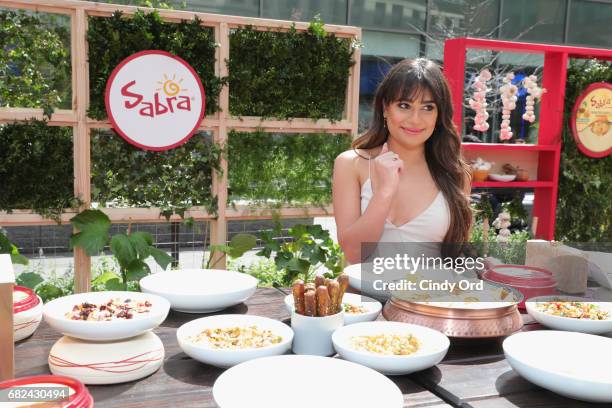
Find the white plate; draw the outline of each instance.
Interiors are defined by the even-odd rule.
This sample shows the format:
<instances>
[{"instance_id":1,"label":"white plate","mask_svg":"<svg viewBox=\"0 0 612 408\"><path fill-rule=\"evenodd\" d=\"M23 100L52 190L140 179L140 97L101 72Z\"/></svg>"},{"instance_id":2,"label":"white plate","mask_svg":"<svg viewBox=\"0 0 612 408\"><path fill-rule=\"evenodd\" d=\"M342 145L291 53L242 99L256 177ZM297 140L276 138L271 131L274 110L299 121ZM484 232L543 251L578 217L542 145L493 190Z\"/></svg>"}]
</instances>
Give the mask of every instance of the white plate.
<instances>
[{"instance_id":1,"label":"white plate","mask_svg":"<svg viewBox=\"0 0 612 408\"><path fill-rule=\"evenodd\" d=\"M577 297L557 295L558 296L543 296L530 298L525 304L528 314L538 322L548 327L559 330L571 331L595 334L600 334L612 332L612 303L608 302L598 302L591 299ZM605 320L598 320L580 319L551 315L538 310L537 304L541 302L548 302L557 300L577 301L596 304L600 309L608 312L609 318Z\"/></svg>"},{"instance_id":2,"label":"white plate","mask_svg":"<svg viewBox=\"0 0 612 408\"><path fill-rule=\"evenodd\" d=\"M165 353L163 344L159 337L149 330L148 332L132 338L111 342L97 342L85 341L66 336L61 337L53 346L49 353L48 363L51 372L55 375L61 375L75 378L86 384L116 384L135 380L143 378L158 370L163 364Z\"/></svg>"},{"instance_id":3,"label":"white plate","mask_svg":"<svg viewBox=\"0 0 612 408\"><path fill-rule=\"evenodd\" d=\"M358 290L365 295L384 302L391 296L391 292L388 290L375 289L380 285L375 281L390 281L391 279L382 277L372 272L373 267L363 267L363 273L362 270L362 266L367 264L353 264L343 269L344 271L349 277L349 285L354 289Z\"/></svg>"},{"instance_id":4,"label":"white plate","mask_svg":"<svg viewBox=\"0 0 612 408\"><path fill-rule=\"evenodd\" d=\"M361 322L376 320L382 309L382 304L376 300L372 298L352 293L345 293L343 297L343 304L347 303L364 307L368 311L364 313L344 313L344 324L346 325ZM290 313L294 311L294 302L293 295L290 294L285 297L284 301L287 308Z\"/></svg>"},{"instance_id":5,"label":"white plate","mask_svg":"<svg viewBox=\"0 0 612 408\"><path fill-rule=\"evenodd\" d=\"M448 337L438 331L422 326L398 322L365 322L343 327L335 331L331 338L336 350L342 358L367 366L388 375L401 375L423 370L438 364L445 356L450 345ZM351 344L351 337L356 336L370 336L380 334L395 334L402 335L413 334L419 343L419 349L414 353L406 356L386 355L355 349Z\"/></svg>"},{"instance_id":6,"label":"white plate","mask_svg":"<svg viewBox=\"0 0 612 408\"><path fill-rule=\"evenodd\" d=\"M186 269L155 273L140 280L140 287L143 292L156 294L169 300L173 310L190 313L208 313L221 310L245 301L255 292L257 285L257 279L247 274L232 271L208 269Z\"/></svg>"},{"instance_id":7,"label":"white plate","mask_svg":"<svg viewBox=\"0 0 612 408\"><path fill-rule=\"evenodd\" d=\"M491 180L503 182L508 182L512 181L516 179L516 175L500 174L489 174L488 176Z\"/></svg>"},{"instance_id":8,"label":"white plate","mask_svg":"<svg viewBox=\"0 0 612 408\"><path fill-rule=\"evenodd\" d=\"M279 321L265 317L250 315L233 314L231 315L219 315L206 317L194 320L183 325L178 329L176 334L179 345L186 354L198 361L219 367L226 368L252 359L283 354L291 348L293 337L293 331L289 326ZM282 337L281 342L271 346L259 348L239 349L215 349L209 346L206 340L196 343L188 338L208 329L253 326L254 324L261 330L267 329Z\"/></svg>"},{"instance_id":9,"label":"white plate","mask_svg":"<svg viewBox=\"0 0 612 408\"><path fill-rule=\"evenodd\" d=\"M119 340L136 336L156 327L164 321L168 314L170 305L167 300L158 296L139 292L115 291L104 291L102 292L92 292L70 295L56 299L44 305L43 310L44 319L52 328L65 335L85 340L102 341ZM132 319L118 319L110 321L94 321L72 320L66 317L65 314L72 311L73 307L82 303L87 302L99 305L115 298L126 299L132 299L140 301L148 301L152 304L150 312L135 314Z\"/></svg>"},{"instance_id":10,"label":"white plate","mask_svg":"<svg viewBox=\"0 0 612 408\"><path fill-rule=\"evenodd\" d=\"M549 390L568 397L591 402L612 402L612 339L583 333L543 330L538 331L522 332L508 337L503 343L504 352L507 360L514 370L531 382Z\"/></svg>"},{"instance_id":11,"label":"white plate","mask_svg":"<svg viewBox=\"0 0 612 408\"><path fill-rule=\"evenodd\" d=\"M338 359L325 357L301 355L286 355L258 359L243 363L229 369L219 376L213 387L213 398L220 408L243 408L247 407L284 408L342 407L359 408L401 408L403 404L403 395L397 386L390 380L381 374L366 367Z\"/></svg>"}]
</instances>

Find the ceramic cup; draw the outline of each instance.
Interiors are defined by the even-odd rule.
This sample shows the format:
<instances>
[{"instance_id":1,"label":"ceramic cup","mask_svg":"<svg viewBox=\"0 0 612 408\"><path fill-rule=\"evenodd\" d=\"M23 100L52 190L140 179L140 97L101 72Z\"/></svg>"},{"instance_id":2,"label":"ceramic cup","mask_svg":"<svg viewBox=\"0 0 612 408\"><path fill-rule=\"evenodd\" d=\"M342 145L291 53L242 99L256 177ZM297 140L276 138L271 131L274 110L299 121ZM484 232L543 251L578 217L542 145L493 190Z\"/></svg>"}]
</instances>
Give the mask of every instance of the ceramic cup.
<instances>
[{"instance_id":1,"label":"ceramic cup","mask_svg":"<svg viewBox=\"0 0 612 408\"><path fill-rule=\"evenodd\" d=\"M293 311L291 317L291 325L294 332L293 347L294 354L300 354L324 356L329 356L335 354L335 352L331 338L334 331L344 325L344 312L342 311L333 315L321 317L304 316Z\"/></svg>"}]
</instances>

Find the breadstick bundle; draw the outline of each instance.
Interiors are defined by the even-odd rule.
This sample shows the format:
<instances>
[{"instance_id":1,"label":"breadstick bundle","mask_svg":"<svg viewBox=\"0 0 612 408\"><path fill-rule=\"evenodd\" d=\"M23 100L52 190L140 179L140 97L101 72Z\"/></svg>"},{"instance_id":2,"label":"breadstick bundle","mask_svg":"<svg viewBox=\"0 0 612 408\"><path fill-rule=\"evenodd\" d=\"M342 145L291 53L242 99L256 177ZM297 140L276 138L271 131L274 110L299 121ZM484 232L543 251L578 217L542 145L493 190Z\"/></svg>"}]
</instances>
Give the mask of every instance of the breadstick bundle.
<instances>
[{"instance_id":1,"label":"breadstick bundle","mask_svg":"<svg viewBox=\"0 0 612 408\"><path fill-rule=\"evenodd\" d=\"M314 283L305 283L301 280L296 281L292 287L294 302L296 313L307 316L318 317L328 316L336 314L341 311L343 297L349 282L348 275L342 274L336 279L330 279L319 276L316 277Z\"/></svg>"}]
</instances>

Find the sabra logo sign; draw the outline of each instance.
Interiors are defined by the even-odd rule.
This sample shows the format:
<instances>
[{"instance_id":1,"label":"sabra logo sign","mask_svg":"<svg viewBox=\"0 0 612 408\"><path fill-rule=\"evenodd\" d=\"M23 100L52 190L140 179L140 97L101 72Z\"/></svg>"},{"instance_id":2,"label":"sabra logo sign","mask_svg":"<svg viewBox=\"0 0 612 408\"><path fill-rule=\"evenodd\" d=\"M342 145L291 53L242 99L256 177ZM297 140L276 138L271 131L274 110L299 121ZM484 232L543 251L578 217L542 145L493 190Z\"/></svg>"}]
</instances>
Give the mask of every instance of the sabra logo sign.
<instances>
[{"instance_id":1,"label":"sabra logo sign","mask_svg":"<svg viewBox=\"0 0 612 408\"><path fill-rule=\"evenodd\" d=\"M121 62L112 73L107 83L105 100L108 116L116 132L130 143L143 149L159 151L174 148L184 143L195 133L203 118L205 110L205 96L202 84L195 70L182 59L165 51L147 50L132 55Z\"/></svg>"}]
</instances>

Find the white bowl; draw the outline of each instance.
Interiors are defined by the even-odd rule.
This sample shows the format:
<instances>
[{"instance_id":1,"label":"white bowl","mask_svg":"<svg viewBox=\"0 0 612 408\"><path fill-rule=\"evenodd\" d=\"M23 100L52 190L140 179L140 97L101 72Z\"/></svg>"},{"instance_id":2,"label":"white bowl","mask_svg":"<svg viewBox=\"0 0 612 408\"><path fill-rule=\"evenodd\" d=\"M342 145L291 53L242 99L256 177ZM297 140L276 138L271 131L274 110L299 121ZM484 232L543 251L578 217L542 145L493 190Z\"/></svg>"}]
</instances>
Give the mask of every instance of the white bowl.
<instances>
[{"instance_id":1,"label":"white bowl","mask_svg":"<svg viewBox=\"0 0 612 408\"><path fill-rule=\"evenodd\" d=\"M580 332L594 334L600 334L612 332L612 303L608 302L598 302L591 299L568 296L559 295L555 296L541 296L528 299L525 303L528 314L538 322L553 329ZM543 302L558 301L556 300L576 301L595 304L602 310L608 312L609 316L607 320L598 320L580 319L551 315L538 310L537 304Z\"/></svg>"},{"instance_id":2,"label":"white bowl","mask_svg":"<svg viewBox=\"0 0 612 408\"><path fill-rule=\"evenodd\" d=\"M439 363L447 353L450 343L448 337L438 331L422 326L398 322L364 322L342 327L331 336L335 348L342 358L367 366L387 375L403 375L429 368ZM419 341L419 349L414 353L406 356L390 355L384 355L356 349L351 345L351 337L356 336L370 336L380 334L394 334L403 335L412 334Z\"/></svg>"},{"instance_id":3,"label":"white bowl","mask_svg":"<svg viewBox=\"0 0 612 408\"><path fill-rule=\"evenodd\" d=\"M489 174L488 177L493 180L496 181L504 182L508 182L512 181L516 179L516 175L510 174Z\"/></svg>"},{"instance_id":4,"label":"white bowl","mask_svg":"<svg viewBox=\"0 0 612 408\"><path fill-rule=\"evenodd\" d=\"M257 358L285 354L291 347L294 333L291 328L282 322L265 317L252 315L230 314L232 315L219 315L206 317L194 320L183 325L178 329L176 334L179 345L186 354L196 360L218 367L227 368L245 361ZM268 347L241 349L214 349L205 341L196 343L188 339L207 329L253 326L254 325L260 330L267 329L282 337L281 342Z\"/></svg>"},{"instance_id":5,"label":"white bowl","mask_svg":"<svg viewBox=\"0 0 612 408\"><path fill-rule=\"evenodd\" d=\"M245 301L256 291L258 280L247 274L232 271L208 269L186 269L155 273L140 280L140 287L143 292L155 294L164 297L170 301L172 309L183 312L192 313L209 313L227 308Z\"/></svg>"},{"instance_id":6,"label":"white bowl","mask_svg":"<svg viewBox=\"0 0 612 408\"><path fill-rule=\"evenodd\" d=\"M136 336L156 327L164 321L169 312L170 305L167 300L159 296L138 292L116 291L105 291L101 292L92 292L70 295L56 299L44 305L43 314L45 321L54 329L62 334L80 339L96 341L104 341L119 340ZM152 304L150 312L133 315L133 319L118 319L110 321L94 321L72 320L66 317L65 314L72 311L73 306L86 302L97 304L105 303L114 298L133 299L140 301L148 301Z\"/></svg>"},{"instance_id":7,"label":"white bowl","mask_svg":"<svg viewBox=\"0 0 612 408\"><path fill-rule=\"evenodd\" d=\"M32 335L38 327L42 321L43 307L43 300L37 295L38 302L34 307L15 313L13 319L13 326L14 332L13 336L14 342L22 340Z\"/></svg>"},{"instance_id":8,"label":"white bowl","mask_svg":"<svg viewBox=\"0 0 612 408\"><path fill-rule=\"evenodd\" d=\"M612 339L593 335L581 333L547 330L516 333L503 341L503 348L507 361L518 373L532 383L564 396L581 400L593 402L612 402Z\"/></svg>"},{"instance_id":9,"label":"white bowl","mask_svg":"<svg viewBox=\"0 0 612 408\"><path fill-rule=\"evenodd\" d=\"M145 377L156 371L162 366L165 354L163 343L157 335L150 331L132 338L111 342L97 342L85 341L65 336L61 338L54 344L49 353L48 363L51 372L56 375L62 375L75 378L86 384L115 384L131 381Z\"/></svg>"},{"instance_id":10,"label":"white bowl","mask_svg":"<svg viewBox=\"0 0 612 408\"><path fill-rule=\"evenodd\" d=\"M382 304L375 299L357 294L351 293L344 293L342 304L350 304L364 307L368 311L364 313L344 313L344 325L368 321L375 321L382 309ZM294 302L293 295L290 294L285 297L284 301L288 311L291 313L294 311Z\"/></svg>"},{"instance_id":11,"label":"white bowl","mask_svg":"<svg viewBox=\"0 0 612 408\"><path fill-rule=\"evenodd\" d=\"M315 407L328 408L334 407L343 408L403 408L403 396L397 385L381 374L366 367L340 359L305 355L284 355L258 359L240 364L227 370L218 377L213 386L213 399L220 408L264 407L269 408L311 408ZM305 387L305 392L299 390Z\"/></svg>"}]
</instances>

